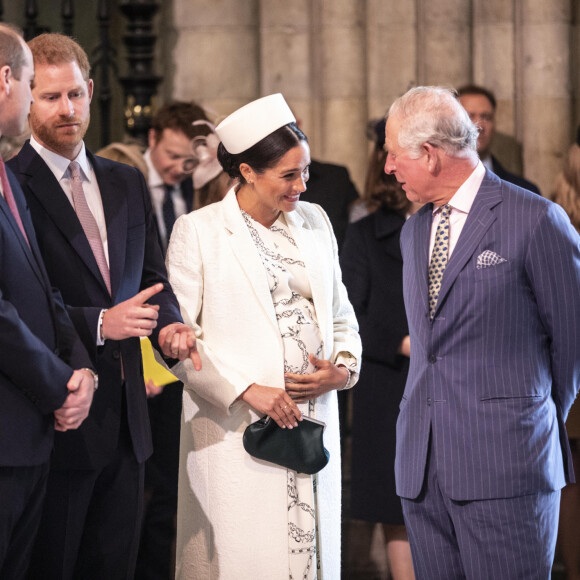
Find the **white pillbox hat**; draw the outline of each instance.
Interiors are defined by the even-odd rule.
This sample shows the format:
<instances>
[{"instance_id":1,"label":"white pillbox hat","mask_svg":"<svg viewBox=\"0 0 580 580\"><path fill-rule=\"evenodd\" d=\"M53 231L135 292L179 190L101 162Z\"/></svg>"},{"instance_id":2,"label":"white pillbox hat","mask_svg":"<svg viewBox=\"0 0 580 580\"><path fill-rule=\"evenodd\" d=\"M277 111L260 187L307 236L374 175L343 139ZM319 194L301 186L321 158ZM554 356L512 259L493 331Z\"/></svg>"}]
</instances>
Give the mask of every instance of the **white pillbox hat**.
<instances>
[{"instance_id":1,"label":"white pillbox hat","mask_svg":"<svg viewBox=\"0 0 580 580\"><path fill-rule=\"evenodd\" d=\"M231 154L238 154L248 149L281 127L296 120L292 112L281 94L277 93L255 100L235 111L221 122L216 128L216 132L220 138L226 150Z\"/></svg>"}]
</instances>

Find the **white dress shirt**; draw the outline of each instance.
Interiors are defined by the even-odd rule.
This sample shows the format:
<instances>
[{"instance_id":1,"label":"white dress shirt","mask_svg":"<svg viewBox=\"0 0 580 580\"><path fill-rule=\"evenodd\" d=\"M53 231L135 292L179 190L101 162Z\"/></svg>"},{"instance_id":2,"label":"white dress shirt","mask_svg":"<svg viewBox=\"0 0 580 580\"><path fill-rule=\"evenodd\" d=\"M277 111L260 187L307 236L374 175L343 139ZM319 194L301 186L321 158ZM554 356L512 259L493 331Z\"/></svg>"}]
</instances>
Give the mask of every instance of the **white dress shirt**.
<instances>
[{"instance_id":1,"label":"white dress shirt","mask_svg":"<svg viewBox=\"0 0 580 580\"><path fill-rule=\"evenodd\" d=\"M81 150L75 160L79 165L81 170L82 184L88 206L97 224L102 242L107 263L109 266L108 239L103 206L99 188L94 171L87 157L84 143L83 141ZM55 176L74 209L71 185L71 179L69 170L70 160L58 154L47 149L32 137L30 137L30 144L42 158Z\"/></svg>"},{"instance_id":2,"label":"white dress shirt","mask_svg":"<svg viewBox=\"0 0 580 580\"><path fill-rule=\"evenodd\" d=\"M485 168L480 160L472 173L452 197L448 203L451 207L449 219L449 249L448 258L450 258L459 238L476 195L480 187L485 175ZM431 256L435 240L436 233L441 217L441 206L433 209L433 218L431 232L429 252L429 256Z\"/></svg>"},{"instance_id":3,"label":"white dress shirt","mask_svg":"<svg viewBox=\"0 0 580 580\"><path fill-rule=\"evenodd\" d=\"M160 235L166 246L168 242L167 237L167 232L163 214L163 206L165 198L165 185L161 177L155 168L151 160L149 147L144 154L144 158L148 168L148 186L150 193L153 210L155 214ZM181 188L179 183L172 187L172 198L174 211L176 219L182 215L187 214L187 205L181 193Z\"/></svg>"}]
</instances>

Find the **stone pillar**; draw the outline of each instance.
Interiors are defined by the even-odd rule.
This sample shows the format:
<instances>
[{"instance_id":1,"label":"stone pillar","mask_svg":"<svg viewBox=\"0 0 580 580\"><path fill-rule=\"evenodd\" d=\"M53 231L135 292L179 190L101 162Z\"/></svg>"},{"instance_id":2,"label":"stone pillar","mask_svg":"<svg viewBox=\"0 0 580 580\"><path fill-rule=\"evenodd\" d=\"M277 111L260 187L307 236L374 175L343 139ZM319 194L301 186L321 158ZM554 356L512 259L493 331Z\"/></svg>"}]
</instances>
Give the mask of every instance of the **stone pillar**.
<instances>
[{"instance_id":1,"label":"stone pillar","mask_svg":"<svg viewBox=\"0 0 580 580\"><path fill-rule=\"evenodd\" d=\"M417 83L417 52L416 5L415 0L402 1L398 0L368 0L367 5L367 79L368 91L367 98L369 118L381 118L388 110L393 101Z\"/></svg>"},{"instance_id":2,"label":"stone pillar","mask_svg":"<svg viewBox=\"0 0 580 580\"><path fill-rule=\"evenodd\" d=\"M572 143L576 138L576 130L580 124L580 0L573 0L572 31L572 42L571 53L572 57L571 66L571 79L573 91L573 116L572 127L574 131L572 138Z\"/></svg>"},{"instance_id":3,"label":"stone pillar","mask_svg":"<svg viewBox=\"0 0 580 580\"><path fill-rule=\"evenodd\" d=\"M208 2L204 0L175 0L173 8L173 25L177 32L168 67L172 70L173 86L169 93L173 99L194 100L215 110L219 115L224 116L240 106L260 96L259 39L259 0L221 0L217 2Z\"/></svg>"},{"instance_id":4,"label":"stone pillar","mask_svg":"<svg viewBox=\"0 0 580 580\"><path fill-rule=\"evenodd\" d=\"M472 64L471 15L471 2L464 0L417 0L418 60L418 85L445 85L455 87L470 80L472 76L471 69Z\"/></svg>"},{"instance_id":5,"label":"stone pillar","mask_svg":"<svg viewBox=\"0 0 580 580\"><path fill-rule=\"evenodd\" d=\"M268 0L260 2L260 94L265 95L281 92L291 107L297 119L314 147L317 141L315 133L316 126L313 120L312 99L315 93L315 87L311 54L311 43L312 25L310 1L306 0Z\"/></svg>"},{"instance_id":6,"label":"stone pillar","mask_svg":"<svg viewBox=\"0 0 580 580\"><path fill-rule=\"evenodd\" d=\"M497 130L510 135L515 135L516 130L515 115L515 94L516 90L515 67L514 30L514 8L513 3L505 0L474 0L473 61L473 81L477 84L488 88L495 94L498 104L496 115L496 124Z\"/></svg>"},{"instance_id":7,"label":"stone pillar","mask_svg":"<svg viewBox=\"0 0 580 580\"><path fill-rule=\"evenodd\" d=\"M524 174L537 184L544 194L548 193L561 166L563 156L567 150L572 137L570 65L571 36L570 32L571 6L569 0L553 0L547 3L542 0L523 0L517 5L516 26L520 27L519 38L521 53L517 69L521 75L519 98L521 104L521 127L524 157Z\"/></svg>"},{"instance_id":8,"label":"stone pillar","mask_svg":"<svg viewBox=\"0 0 580 580\"><path fill-rule=\"evenodd\" d=\"M313 35L314 67L314 74L318 81L315 109L318 108L319 136L313 146L315 152L323 160L339 163L348 166L354 181L360 189L363 183L367 154L367 143L365 132L367 118L366 93L365 8L366 2L362 0L312 0L313 7L318 13L314 15L320 25L319 32Z\"/></svg>"}]
</instances>

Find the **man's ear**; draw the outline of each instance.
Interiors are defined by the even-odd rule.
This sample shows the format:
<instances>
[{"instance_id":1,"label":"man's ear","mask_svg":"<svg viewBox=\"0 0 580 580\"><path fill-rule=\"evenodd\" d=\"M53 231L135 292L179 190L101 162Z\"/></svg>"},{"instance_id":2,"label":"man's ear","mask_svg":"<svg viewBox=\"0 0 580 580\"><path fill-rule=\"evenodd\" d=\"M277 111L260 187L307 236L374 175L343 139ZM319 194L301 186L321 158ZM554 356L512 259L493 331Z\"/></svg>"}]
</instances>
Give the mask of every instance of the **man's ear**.
<instances>
[{"instance_id":1,"label":"man's ear","mask_svg":"<svg viewBox=\"0 0 580 580\"><path fill-rule=\"evenodd\" d=\"M152 149L154 148L157 142L155 129L150 128L148 132L148 146L151 150Z\"/></svg>"},{"instance_id":2,"label":"man's ear","mask_svg":"<svg viewBox=\"0 0 580 580\"><path fill-rule=\"evenodd\" d=\"M427 142L422 145L423 152L426 158L428 171L433 175L437 175L440 170L441 166L441 160L440 158L441 150Z\"/></svg>"},{"instance_id":3,"label":"man's ear","mask_svg":"<svg viewBox=\"0 0 580 580\"><path fill-rule=\"evenodd\" d=\"M90 103L92 100L93 93L94 89L94 83L92 79L88 79L87 84L87 88L89 100Z\"/></svg>"},{"instance_id":4,"label":"man's ear","mask_svg":"<svg viewBox=\"0 0 580 580\"><path fill-rule=\"evenodd\" d=\"M13 77L11 69L9 65L5 65L0 68L0 94L3 93L6 95L10 95L11 83Z\"/></svg>"}]
</instances>

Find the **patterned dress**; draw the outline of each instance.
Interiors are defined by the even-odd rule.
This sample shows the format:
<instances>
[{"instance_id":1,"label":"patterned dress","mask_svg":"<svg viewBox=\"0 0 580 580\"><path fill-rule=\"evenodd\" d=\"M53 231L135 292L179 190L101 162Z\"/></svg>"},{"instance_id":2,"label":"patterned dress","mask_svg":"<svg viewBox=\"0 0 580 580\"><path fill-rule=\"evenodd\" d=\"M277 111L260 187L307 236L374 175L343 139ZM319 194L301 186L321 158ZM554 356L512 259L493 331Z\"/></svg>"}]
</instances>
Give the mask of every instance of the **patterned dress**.
<instances>
[{"instance_id":1,"label":"patterned dress","mask_svg":"<svg viewBox=\"0 0 580 580\"><path fill-rule=\"evenodd\" d=\"M284 219L283 212L271 228L266 228L242 210L242 214L267 273L270 290L284 347L285 372L300 374L314 373L314 368L309 360L310 353L321 358L323 351L323 343L314 308L309 280L301 257ZM317 549L316 477L287 470L289 576L289 580L321 580L320 570L320 555ZM298 405L304 415L315 417L315 400Z\"/></svg>"}]
</instances>

